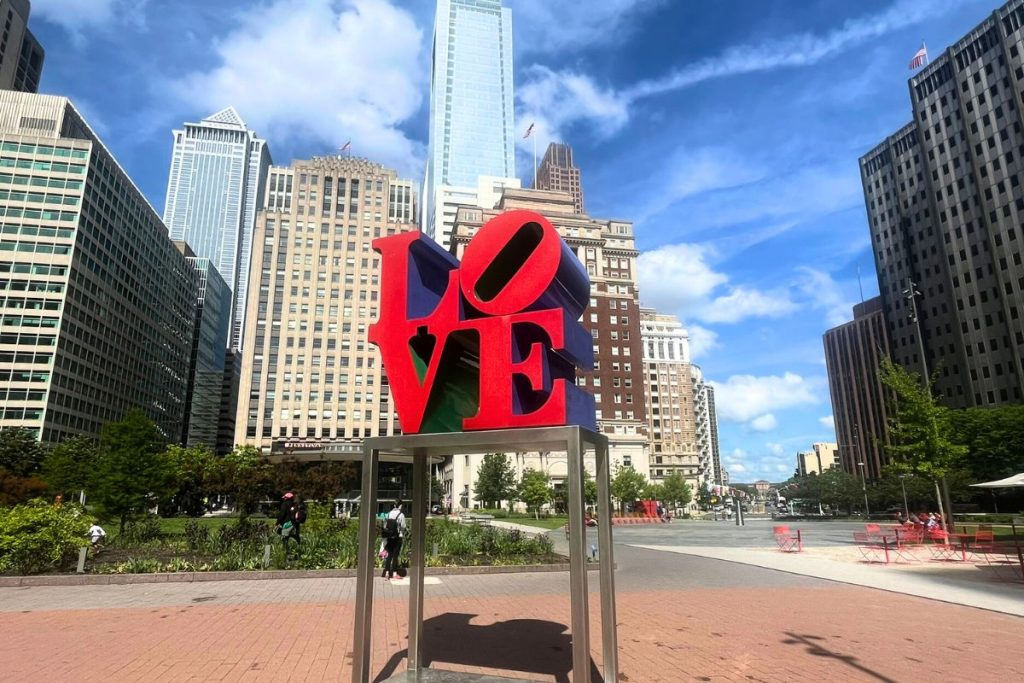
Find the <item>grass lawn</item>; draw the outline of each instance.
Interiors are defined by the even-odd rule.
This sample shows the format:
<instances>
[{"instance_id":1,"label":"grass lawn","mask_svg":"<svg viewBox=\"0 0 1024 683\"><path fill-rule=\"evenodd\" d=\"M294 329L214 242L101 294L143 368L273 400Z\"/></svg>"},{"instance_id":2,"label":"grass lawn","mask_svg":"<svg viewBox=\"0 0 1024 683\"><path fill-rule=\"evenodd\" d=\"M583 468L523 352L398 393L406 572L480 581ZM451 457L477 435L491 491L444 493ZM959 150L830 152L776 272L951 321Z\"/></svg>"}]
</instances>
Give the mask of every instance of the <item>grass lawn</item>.
<instances>
[{"instance_id":1,"label":"grass lawn","mask_svg":"<svg viewBox=\"0 0 1024 683\"><path fill-rule=\"evenodd\" d=\"M548 529L556 529L564 526L568 520L567 516L558 515L556 516L541 517L539 520L532 517L520 517L508 518L500 521L507 521L528 526L533 526Z\"/></svg>"},{"instance_id":2,"label":"grass lawn","mask_svg":"<svg viewBox=\"0 0 1024 683\"><path fill-rule=\"evenodd\" d=\"M994 533L994 537L996 541L1002 541L1006 542L1014 540L1012 528L1008 525L1004 526L996 525L992 525L992 529ZM975 533L979 525L969 524L965 525L957 523L955 530L960 533ZM1018 538L1024 543L1024 529L1018 524Z\"/></svg>"}]
</instances>

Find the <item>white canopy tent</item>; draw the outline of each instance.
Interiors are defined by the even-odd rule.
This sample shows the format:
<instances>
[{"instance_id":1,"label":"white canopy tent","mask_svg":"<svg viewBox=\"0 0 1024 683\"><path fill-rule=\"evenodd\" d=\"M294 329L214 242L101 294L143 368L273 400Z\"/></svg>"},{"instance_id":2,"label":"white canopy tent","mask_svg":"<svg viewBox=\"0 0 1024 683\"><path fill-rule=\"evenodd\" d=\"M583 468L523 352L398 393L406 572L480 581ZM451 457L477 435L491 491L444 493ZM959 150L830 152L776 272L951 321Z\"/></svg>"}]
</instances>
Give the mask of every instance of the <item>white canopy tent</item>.
<instances>
[{"instance_id":1,"label":"white canopy tent","mask_svg":"<svg viewBox=\"0 0 1024 683\"><path fill-rule=\"evenodd\" d=\"M970 485L973 487L994 488L1024 487L1024 473L1021 473L999 480L975 484Z\"/></svg>"}]
</instances>

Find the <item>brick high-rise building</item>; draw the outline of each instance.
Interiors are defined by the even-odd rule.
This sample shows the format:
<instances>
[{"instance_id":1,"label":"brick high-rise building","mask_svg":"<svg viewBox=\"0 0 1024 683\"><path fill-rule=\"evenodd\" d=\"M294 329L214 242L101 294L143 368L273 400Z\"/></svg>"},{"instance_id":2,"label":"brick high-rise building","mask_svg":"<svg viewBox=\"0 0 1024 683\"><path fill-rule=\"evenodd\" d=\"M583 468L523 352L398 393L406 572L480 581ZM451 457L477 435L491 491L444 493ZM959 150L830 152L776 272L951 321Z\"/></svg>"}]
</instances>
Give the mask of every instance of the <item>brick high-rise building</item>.
<instances>
[{"instance_id":1,"label":"brick high-rise building","mask_svg":"<svg viewBox=\"0 0 1024 683\"><path fill-rule=\"evenodd\" d=\"M74 435L97 436L104 424L120 420L129 409L140 408L155 422L169 441L179 442L183 431L198 282L196 272L171 241L163 221L67 98L0 90L0 274L0 426L32 429L45 442L57 442Z\"/></svg>"},{"instance_id":2,"label":"brick high-rise building","mask_svg":"<svg viewBox=\"0 0 1024 683\"><path fill-rule=\"evenodd\" d=\"M657 313L654 309L642 308L641 313L641 332L643 343L645 393L650 441L650 469L652 481L657 482L676 473L686 478L693 492L694 500L707 472L702 466L700 448L696 431L696 408L687 332L676 316Z\"/></svg>"},{"instance_id":3,"label":"brick high-rise building","mask_svg":"<svg viewBox=\"0 0 1024 683\"><path fill-rule=\"evenodd\" d=\"M267 178L266 209L258 213L250 273L248 321L243 345L235 440L275 452L327 449L358 451L363 437L394 434L399 427L377 349L367 341L367 327L376 320L379 289L379 256L370 248L373 239L410 229L415 199L410 182L400 180L395 172L365 159L332 156L294 162L290 167L272 167Z\"/></svg>"},{"instance_id":4,"label":"brick high-rise building","mask_svg":"<svg viewBox=\"0 0 1024 683\"><path fill-rule=\"evenodd\" d=\"M860 159L860 165L883 308L894 360L911 371L937 372L936 391L948 406L987 406L1024 400L1024 192L1020 182L1024 168L1024 111L1020 94L1024 89L1024 0L1007 2L911 78L909 84L913 120ZM914 301L921 331L919 337L908 293L912 288L919 293Z\"/></svg>"},{"instance_id":5,"label":"brick high-rise building","mask_svg":"<svg viewBox=\"0 0 1024 683\"><path fill-rule=\"evenodd\" d=\"M880 296L854 306L852 321L829 330L823 336L826 364L836 433L845 471L861 477L861 470L856 463L864 462L868 478L877 478L887 461L884 446L888 441L887 416L884 389L879 378L879 368L883 359L889 357L889 339Z\"/></svg>"},{"instance_id":6,"label":"brick high-rise building","mask_svg":"<svg viewBox=\"0 0 1024 683\"><path fill-rule=\"evenodd\" d=\"M573 154L572 149L568 144L551 142L548 147L538 167L536 189L567 192L572 196L576 213L584 214L584 205L580 171L573 163Z\"/></svg>"}]
</instances>

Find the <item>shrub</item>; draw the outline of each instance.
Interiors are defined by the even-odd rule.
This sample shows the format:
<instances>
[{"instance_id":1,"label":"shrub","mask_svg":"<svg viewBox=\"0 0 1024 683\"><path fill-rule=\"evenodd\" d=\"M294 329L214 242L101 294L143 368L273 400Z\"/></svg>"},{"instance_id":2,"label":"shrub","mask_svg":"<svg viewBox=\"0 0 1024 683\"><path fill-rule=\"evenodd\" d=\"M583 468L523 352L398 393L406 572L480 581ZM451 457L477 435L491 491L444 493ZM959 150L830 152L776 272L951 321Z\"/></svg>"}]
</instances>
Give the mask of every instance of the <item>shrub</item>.
<instances>
[{"instance_id":1,"label":"shrub","mask_svg":"<svg viewBox=\"0 0 1024 683\"><path fill-rule=\"evenodd\" d=\"M161 541L164 535L159 518L154 515L146 515L145 517L129 522L125 526L124 531L117 539L118 545L125 547L133 547Z\"/></svg>"},{"instance_id":2,"label":"shrub","mask_svg":"<svg viewBox=\"0 0 1024 683\"><path fill-rule=\"evenodd\" d=\"M54 506L42 500L36 500L0 511L0 573L30 574L57 570L73 562L80 547L87 545L87 533L89 522L79 506L72 504Z\"/></svg>"},{"instance_id":3,"label":"shrub","mask_svg":"<svg viewBox=\"0 0 1024 683\"><path fill-rule=\"evenodd\" d=\"M194 552L207 548L210 543L211 537L209 527L195 519L190 519L185 523L184 530L184 535L188 549Z\"/></svg>"}]
</instances>

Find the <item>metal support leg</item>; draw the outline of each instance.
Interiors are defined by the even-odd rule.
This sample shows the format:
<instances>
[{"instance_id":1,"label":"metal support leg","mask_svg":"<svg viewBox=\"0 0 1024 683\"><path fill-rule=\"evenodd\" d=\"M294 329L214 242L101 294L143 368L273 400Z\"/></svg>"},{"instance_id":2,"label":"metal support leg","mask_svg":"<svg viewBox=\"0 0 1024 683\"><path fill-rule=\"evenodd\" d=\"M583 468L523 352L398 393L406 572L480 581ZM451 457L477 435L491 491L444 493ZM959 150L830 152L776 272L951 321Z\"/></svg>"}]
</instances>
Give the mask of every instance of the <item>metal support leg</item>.
<instances>
[{"instance_id":1,"label":"metal support leg","mask_svg":"<svg viewBox=\"0 0 1024 683\"><path fill-rule=\"evenodd\" d=\"M586 531L583 512L584 499L583 492L583 447L580 431L575 428L570 434L567 446L568 474L568 496L570 539L569 548L570 568L571 628L572 643L573 683L590 683L589 610L586 559Z\"/></svg>"},{"instance_id":2,"label":"metal support leg","mask_svg":"<svg viewBox=\"0 0 1024 683\"><path fill-rule=\"evenodd\" d=\"M603 676L605 683L618 683L616 610L615 599L613 547L611 515L610 478L609 447L606 439L595 445L596 453L596 475L598 494L598 540L600 563L600 585L603 667Z\"/></svg>"},{"instance_id":3,"label":"metal support leg","mask_svg":"<svg viewBox=\"0 0 1024 683\"><path fill-rule=\"evenodd\" d=\"M422 652L425 546L427 495L427 453L418 450L414 453L413 468L413 508L409 517L412 523L411 530L410 565L409 621L407 669L410 674L418 673L421 668Z\"/></svg>"},{"instance_id":4,"label":"metal support leg","mask_svg":"<svg viewBox=\"0 0 1024 683\"><path fill-rule=\"evenodd\" d=\"M373 608L373 578L375 571L375 559L377 488L379 457L377 449L365 448L363 458L362 485L359 516L359 552L357 570L356 603L354 629L352 683L370 683L372 618Z\"/></svg>"}]
</instances>

